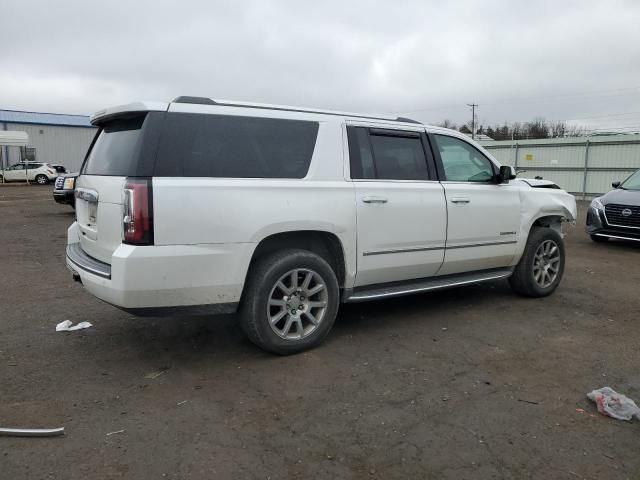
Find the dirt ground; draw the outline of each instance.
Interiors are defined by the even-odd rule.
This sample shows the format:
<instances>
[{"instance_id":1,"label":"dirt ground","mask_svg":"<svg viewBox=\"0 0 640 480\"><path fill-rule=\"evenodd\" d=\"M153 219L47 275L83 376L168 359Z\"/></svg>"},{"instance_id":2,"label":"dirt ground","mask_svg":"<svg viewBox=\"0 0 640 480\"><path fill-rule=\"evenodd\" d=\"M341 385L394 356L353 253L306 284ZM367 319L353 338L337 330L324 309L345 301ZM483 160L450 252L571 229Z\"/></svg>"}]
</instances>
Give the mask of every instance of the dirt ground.
<instances>
[{"instance_id":1,"label":"dirt ground","mask_svg":"<svg viewBox=\"0 0 640 480\"><path fill-rule=\"evenodd\" d=\"M281 358L262 352L247 341L232 317L137 319L92 297L73 281L64 263L65 230L73 220L72 208L53 203L50 187L0 187L0 427L66 427L64 438L0 438L0 479L97 479L110 478L227 479L340 478L365 479L609 479L640 479L640 421L624 422L600 416L585 394L606 384L640 402L640 246L621 243L593 244L583 231L585 205L581 205L578 227L568 229L568 262L563 283L551 298L533 300L515 296L504 281L399 299L344 306L326 343L309 353ZM56 334L54 325L64 320L93 322L93 329Z\"/></svg>"}]
</instances>

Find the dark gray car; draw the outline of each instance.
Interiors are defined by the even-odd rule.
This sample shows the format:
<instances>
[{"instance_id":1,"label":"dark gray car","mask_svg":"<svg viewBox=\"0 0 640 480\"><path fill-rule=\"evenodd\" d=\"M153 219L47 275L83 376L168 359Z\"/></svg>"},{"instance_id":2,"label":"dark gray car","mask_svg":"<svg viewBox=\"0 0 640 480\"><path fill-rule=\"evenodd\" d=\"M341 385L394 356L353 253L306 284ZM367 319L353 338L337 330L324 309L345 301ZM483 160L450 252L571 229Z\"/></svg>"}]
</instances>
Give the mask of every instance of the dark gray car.
<instances>
[{"instance_id":1,"label":"dark gray car","mask_svg":"<svg viewBox=\"0 0 640 480\"><path fill-rule=\"evenodd\" d=\"M594 242L607 242L610 238L628 240L640 242L640 169L622 182L611 183L614 189L603 196L596 198L592 201L587 213L586 230Z\"/></svg>"}]
</instances>

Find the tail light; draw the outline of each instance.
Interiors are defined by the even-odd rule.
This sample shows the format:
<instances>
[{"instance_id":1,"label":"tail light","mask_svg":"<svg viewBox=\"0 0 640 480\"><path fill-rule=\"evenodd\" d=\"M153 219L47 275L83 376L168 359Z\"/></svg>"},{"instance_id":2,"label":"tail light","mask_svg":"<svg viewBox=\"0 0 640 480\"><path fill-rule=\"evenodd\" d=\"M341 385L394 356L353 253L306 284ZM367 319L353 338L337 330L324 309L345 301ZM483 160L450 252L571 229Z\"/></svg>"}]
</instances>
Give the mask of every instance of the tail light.
<instances>
[{"instance_id":1,"label":"tail light","mask_svg":"<svg viewBox=\"0 0 640 480\"><path fill-rule=\"evenodd\" d=\"M139 245L152 245L154 240L153 235L153 200L151 179L145 178L128 178L125 184L123 203L124 207L123 218L123 239L124 243Z\"/></svg>"},{"instance_id":2,"label":"tail light","mask_svg":"<svg viewBox=\"0 0 640 480\"><path fill-rule=\"evenodd\" d=\"M51 169L47 169L48 172L52 174L55 174L56 172L56 171Z\"/></svg>"}]
</instances>

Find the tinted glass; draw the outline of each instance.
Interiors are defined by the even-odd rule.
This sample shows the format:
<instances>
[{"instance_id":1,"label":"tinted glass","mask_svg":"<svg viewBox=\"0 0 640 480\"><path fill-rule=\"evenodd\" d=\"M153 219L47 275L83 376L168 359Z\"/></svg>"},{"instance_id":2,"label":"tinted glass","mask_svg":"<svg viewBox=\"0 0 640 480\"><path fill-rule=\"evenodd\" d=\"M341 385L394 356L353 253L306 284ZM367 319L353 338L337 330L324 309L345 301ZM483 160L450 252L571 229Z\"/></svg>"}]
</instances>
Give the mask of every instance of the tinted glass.
<instances>
[{"instance_id":1,"label":"tinted glass","mask_svg":"<svg viewBox=\"0 0 640 480\"><path fill-rule=\"evenodd\" d=\"M40 168L44 165L41 163L35 163L29 162L25 165L29 168L27 169L35 169Z\"/></svg>"},{"instance_id":2,"label":"tinted glass","mask_svg":"<svg viewBox=\"0 0 640 480\"><path fill-rule=\"evenodd\" d=\"M163 176L254 178L303 178L307 173L315 145L318 129L318 122L266 118L214 115L170 113L166 117L160 142L154 175Z\"/></svg>"},{"instance_id":3,"label":"tinted glass","mask_svg":"<svg viewBox=\"0 0 640 480\"><path fill-rule=\"evenodd\" d=\"M460 139L444 135L434 135L441 157L444 169L446 180L450 181L473 182L489 182L493 181L494 173L492 162L474 147L468 143Z\"/></svg>"},{"instance_id":4,"label":"tinted glass","mask_svg":"<svg viewBox=\"0 0 640 480\"><path fill-rule=\"evenodd\" d=\"M141 130L144 120L144 116L132 118L115 120L104 125L97 138L85 162L82 173L90 175L123 176L136 175L138 153L140 146Z\"/></svg>"},{"instance_id":5,"label":"tinted glass","mask_svg":"<svg viewBox=\"0 0 640 480\"><path fill-rule=\"evenodd\" d=\"M362 127L347 127L349 148L351 175L351 179L376 179L376 174L373 159L370 148L369 139L369 134L367 129Z\"/></svg>"},{"instance_id":6,"label":"tinted glass","mask_svg":"<svg viewBox=\"0 0 640 480\"><path fill-rule=\"evenodd\" d=\"M384 135L370 135L371 146L378 180L379 179L412 180L423 180L428 178L426 159L424 151L420 137L407 137Z\"/></svg>"}]
</instances>

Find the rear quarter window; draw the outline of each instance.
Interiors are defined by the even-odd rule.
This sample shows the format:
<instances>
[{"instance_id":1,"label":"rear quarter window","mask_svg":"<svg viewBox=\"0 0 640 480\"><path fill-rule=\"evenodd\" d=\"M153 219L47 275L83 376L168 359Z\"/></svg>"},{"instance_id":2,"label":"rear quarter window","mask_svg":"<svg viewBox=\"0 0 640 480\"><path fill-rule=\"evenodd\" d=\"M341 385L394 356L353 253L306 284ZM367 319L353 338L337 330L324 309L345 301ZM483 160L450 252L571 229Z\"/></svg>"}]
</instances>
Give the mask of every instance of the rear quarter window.
<instances>
[{"instance_id":1,"label":"rear quarter window","mask_svg":"<svg viewBox=\"0 0 640 480\"><path fill-rule=\"evenodd\" d=\"M268 118L202 114L168 113L165 118L154 171L155 176L211 177L238 178L303 178L307 174L315 146L319 126L317 122Z\"/></svg>"}]
</instances>

